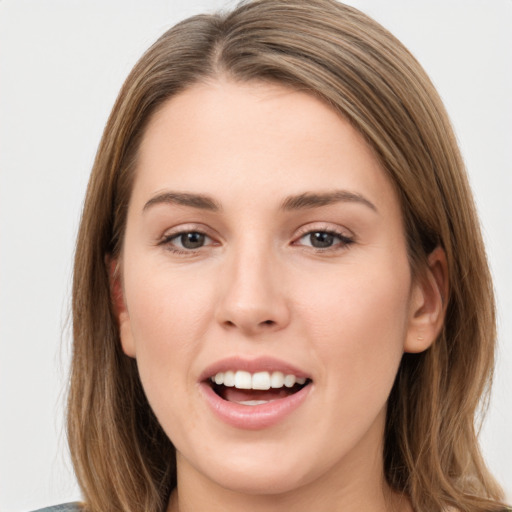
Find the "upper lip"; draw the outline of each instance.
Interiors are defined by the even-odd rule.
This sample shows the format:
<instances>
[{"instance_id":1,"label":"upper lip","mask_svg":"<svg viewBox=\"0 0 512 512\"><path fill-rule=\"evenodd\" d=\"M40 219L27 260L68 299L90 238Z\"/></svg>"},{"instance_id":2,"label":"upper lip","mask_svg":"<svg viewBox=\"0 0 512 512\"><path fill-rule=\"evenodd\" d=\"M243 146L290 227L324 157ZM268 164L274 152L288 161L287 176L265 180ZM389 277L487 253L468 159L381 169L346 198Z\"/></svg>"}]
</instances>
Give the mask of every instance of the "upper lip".
<instances>
[{"instance_id":1,"label":"upper lip","mask_svg":"<svg viewBox=\"0 0 512 512\"><path fill-rule=\"evenodd\" d=\"M220 372L233 371L245 371L252 373L266 371L270 372L279 371L285 374L291 374L300 377L311 379L310 374L299 368L287 362L271 357L243 358L239 357L231 357L220 360L213 363L204 369L200 374L199 381L205 381Z\"/></svg>"}]
</instances>

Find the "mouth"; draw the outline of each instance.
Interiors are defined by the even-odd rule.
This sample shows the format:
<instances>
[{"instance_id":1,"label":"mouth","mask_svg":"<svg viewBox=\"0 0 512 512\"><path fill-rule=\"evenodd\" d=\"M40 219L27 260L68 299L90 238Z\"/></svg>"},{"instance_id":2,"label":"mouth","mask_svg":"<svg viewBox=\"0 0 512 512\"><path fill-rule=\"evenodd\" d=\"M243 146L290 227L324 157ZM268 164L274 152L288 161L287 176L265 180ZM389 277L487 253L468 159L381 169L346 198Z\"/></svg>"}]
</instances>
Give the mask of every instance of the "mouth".
<instances>
[{"instance_id":1,"label":"mouth","mask_svg":"<svg viewBox=\"0 0 512 512\"><path fill-rule=\"evenodd\" d=\"M228 370L215 373L206 380L206 384L210 386L214 393L224 401L245 406L259 406L291 397L312 383L311 379L291 373L286 373L279 371L260 371L253 373L241 370Z\"/></svg>"},{"instance_id":2,"label":"mouth","mask_svg":"<svg viewBox=\"0 0 512 512\"><path fill-rule=\"evenodd\" d=\"M284 361L269 357L260 357L252 360L240 357L231 357L217 362L205 369L199 377L200 393L214 416L223 423L240 430L261 430L280 424L290 417L296 417L298 409L303 409L307 403L315 403L308 397L313 396L314 382L310 375Z\"/></svg>"}]
</instances>

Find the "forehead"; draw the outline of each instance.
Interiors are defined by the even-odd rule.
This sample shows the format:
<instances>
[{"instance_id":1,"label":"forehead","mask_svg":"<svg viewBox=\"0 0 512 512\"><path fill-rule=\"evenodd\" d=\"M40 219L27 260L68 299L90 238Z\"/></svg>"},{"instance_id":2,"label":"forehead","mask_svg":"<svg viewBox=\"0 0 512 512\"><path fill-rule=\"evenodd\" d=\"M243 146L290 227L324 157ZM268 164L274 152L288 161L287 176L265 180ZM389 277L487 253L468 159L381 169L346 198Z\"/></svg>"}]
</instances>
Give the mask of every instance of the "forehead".
<instances>
[{"instance_id":1,"label":"forehead","mask_svg":"<svg viewBox=\"0 0 512 512\"><path fill-rule=\"evenodd\" d=\"M397 202L391 185L378 160L362 136L338 113L314 96L279 85L259 83L237 83L219 80L209 83L195 85L164 103L154 115L147 128L140 147L134 190L134 194L147 197L167 188L185 192L207 192L224 201L236 194L246 195L249 202L253 199L257 202L258 194L277 201L283 197L312 190L345 189L370 195L377 204L387 200Z\"/></svg>"}]
</instances>

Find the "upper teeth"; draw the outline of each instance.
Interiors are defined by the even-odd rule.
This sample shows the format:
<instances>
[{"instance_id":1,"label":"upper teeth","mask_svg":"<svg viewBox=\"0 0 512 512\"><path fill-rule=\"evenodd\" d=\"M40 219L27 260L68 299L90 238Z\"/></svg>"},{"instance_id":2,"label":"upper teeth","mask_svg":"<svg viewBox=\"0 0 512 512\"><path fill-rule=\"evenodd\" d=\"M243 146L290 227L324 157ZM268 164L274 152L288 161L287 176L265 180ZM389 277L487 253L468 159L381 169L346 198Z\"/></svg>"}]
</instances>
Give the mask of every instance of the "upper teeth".
<instances>
[{"instance_id":1,"label":"upper teeth","mask_svg":"<svg viewBox=\"0 0 512 512\"><path fill-rule=\"evenodd\" d=\"M259 372L252 374L246 371L228 371L224 372L219 372L209 379L216 384L241 389L267 390L271 388L281 388L285 386L289 388L293 387L296 383L301 385L306 383L306 378L296 376L292 374L285 374L279 371L275 371L271 373L266 371Z\"/></svg>"}]
</instances>

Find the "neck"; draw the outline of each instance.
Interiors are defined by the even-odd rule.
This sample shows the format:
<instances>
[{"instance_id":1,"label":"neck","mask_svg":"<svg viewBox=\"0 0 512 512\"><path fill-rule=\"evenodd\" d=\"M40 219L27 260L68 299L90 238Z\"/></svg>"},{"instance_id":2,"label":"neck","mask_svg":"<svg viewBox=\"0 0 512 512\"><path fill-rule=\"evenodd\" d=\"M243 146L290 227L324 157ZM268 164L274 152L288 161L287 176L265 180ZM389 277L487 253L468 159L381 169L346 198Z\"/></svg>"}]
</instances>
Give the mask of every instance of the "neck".
<instances>
[{"instance_id":1,"label":"neck","mask_svg":"<svg viewBox=\"0 0 512 512\"><path fill-rule=\"evenodd\" d=\"M368 494L362 494L355 489L328 489L322 494L313 494L305 488L290 494L270 495L247 495L235 493L224 489L224 493L209 497L202 493L190 494L188 489L179 488L173 492L169 503L168 512L195 512L199 511L212 512L238 512L242 510L246 512L282 512L292 510L296 512L309 512L313 510L328 510L334 512L359 512L363 510L370 510L374 512L414 512L408 499L395 493L390 489L385 487Z\"/></svg>"},{"instance_id":2,"label":"neck","mask_svg":"<svg viewBox=\"0 0 512 512\"><path fill-rule=\"evenodd\" d=\"M283 511L306 512L313 510L328 510L332 512L359 512L364 509L374 512L413 512L408 499L392 491L385 481L383 470L382 443L382 426L371 429L367 436L337 465L322 472L319 477L283 492L267 494L265 490L248 492L238 489L228 489L221 486L191 465L178 453L177 457L178 477L178 484L170 499L168 512L240 512L279 512Z\"/></svg>"}]
</instances>

